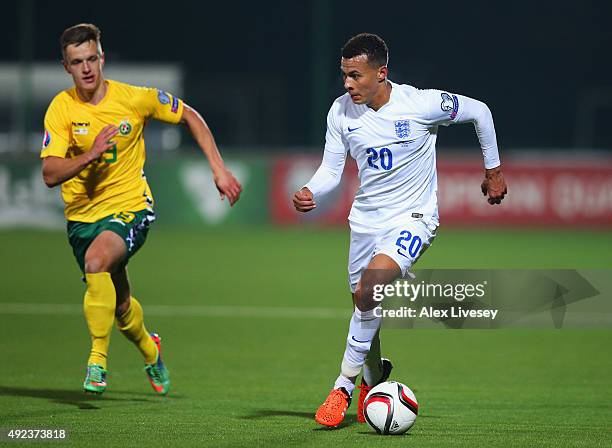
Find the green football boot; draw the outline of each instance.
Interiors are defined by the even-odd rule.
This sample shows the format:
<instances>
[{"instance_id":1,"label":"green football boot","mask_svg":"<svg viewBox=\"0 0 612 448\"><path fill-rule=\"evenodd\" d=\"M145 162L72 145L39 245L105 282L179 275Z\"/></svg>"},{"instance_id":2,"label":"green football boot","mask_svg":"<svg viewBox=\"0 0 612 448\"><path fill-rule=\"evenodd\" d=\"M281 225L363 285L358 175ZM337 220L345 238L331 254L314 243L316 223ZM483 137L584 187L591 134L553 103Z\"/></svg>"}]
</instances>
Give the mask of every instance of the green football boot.
<instances>
[{"instance_id":1,"label":"green football boot","mask_svg":"<svg viewBox=\"0 0 612 448\"><path fill-rule=\"evenodd\" d=\"M167 394L170 384L169 372L162 360L161 351L161 339L157 333L151 333L151 337L158 349L158 355L156 363L145 365L145 371L148 377L149 381L155 392L161 395Z\"/></svg>"},{"instance_id":2,"label":"green football boot","mask_svg":"<svg viewBox=\"0 0 612 448\"><path fill-rule=\"evenodd\" d=\"M85 392L93 393L98 394L102 394L105 390L107 386L106 379L107 371L99 365L95 364L87 365L86 376L83 386Z\"/></svg>"}]
</instances>

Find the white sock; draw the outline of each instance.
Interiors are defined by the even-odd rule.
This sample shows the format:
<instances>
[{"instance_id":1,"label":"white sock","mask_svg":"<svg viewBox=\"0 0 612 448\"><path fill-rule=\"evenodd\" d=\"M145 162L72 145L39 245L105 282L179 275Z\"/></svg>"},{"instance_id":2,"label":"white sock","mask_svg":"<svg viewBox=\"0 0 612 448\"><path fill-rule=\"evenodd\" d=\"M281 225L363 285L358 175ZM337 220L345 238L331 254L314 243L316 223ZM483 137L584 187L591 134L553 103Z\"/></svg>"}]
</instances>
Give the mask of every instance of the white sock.
<instances>
[{"instance_id":1,"label":"white sock","mask_svg":"<svg viewBox=\"0 0 612 448\"><path fill-rule=\"evenodd\" d=\"M346 347L341 366L341 374L348 378L354 378L359 374L364 364L372 342L381 325L381 307L379 306L374 309L362 312L355 307L350 323Z\"/></svg>"},{"instance_id":2,"label":"white sock","mask_svg":"<svg viewBox=\"0 0 612 448\"><path fill-rule=\"evenodd\" d=\"M352 380L348 378L341 374L342 375L339 375L334 384L334 389L337 389L341 387L345 388L348 393L352 396L355 386L354 380Z\"/></svg>"},{"instance_id":3,"label":"white sock","mask_svg":"<svg viewBox=\"0 0 612 448\"><path fill-rule=\"evenodd\" d=\"M382 376L383 370L382 372L381 354L379 330L375 335L363 367L363 378L369 387L378 383Z\"/></svg>"}]
</instances>

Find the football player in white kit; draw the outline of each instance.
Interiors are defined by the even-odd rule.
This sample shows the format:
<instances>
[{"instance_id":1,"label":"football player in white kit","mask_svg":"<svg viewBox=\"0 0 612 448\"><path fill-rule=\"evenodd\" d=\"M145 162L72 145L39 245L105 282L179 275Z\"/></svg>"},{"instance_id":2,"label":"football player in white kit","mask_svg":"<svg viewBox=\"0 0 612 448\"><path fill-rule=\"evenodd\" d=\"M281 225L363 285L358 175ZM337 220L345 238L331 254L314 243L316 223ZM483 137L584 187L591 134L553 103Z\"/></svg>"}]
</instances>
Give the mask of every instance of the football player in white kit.
<instances>
[{"instance_id":1,"label":"football player in white kit","mask_svg":"<svg viewBox=\"0 0 612 448\"><path fill-rule=\"evenodd\" d=\"M485 176L481 189L490 204L499 204L508 191L501 170L492 114L484 103L467 97L439 90L420 90L412 86L396 84L388 79L388 48L378 35L363 33L351 38L342 49L341 69L346 93L334 101L327 116L326 140L322 164L308 183L293 196L294 207L302 213L316 208L316 200L339 185L348 151L357 162L360 182L349 217L351 231L348 270L354 306L340 373L329 396L316 412L315 420L324 426L335 427L341 423L350 404L357 377L363 368L357 421L364 422L363 401L370 389L388 378L392 367L391 362L380 355L380 303L373 300L373 284L387 284L405 274L434 239L438 225L436 161L435 145L439 126L457 123L474 123L484 158Z\"/></svg>"}]
</instances>

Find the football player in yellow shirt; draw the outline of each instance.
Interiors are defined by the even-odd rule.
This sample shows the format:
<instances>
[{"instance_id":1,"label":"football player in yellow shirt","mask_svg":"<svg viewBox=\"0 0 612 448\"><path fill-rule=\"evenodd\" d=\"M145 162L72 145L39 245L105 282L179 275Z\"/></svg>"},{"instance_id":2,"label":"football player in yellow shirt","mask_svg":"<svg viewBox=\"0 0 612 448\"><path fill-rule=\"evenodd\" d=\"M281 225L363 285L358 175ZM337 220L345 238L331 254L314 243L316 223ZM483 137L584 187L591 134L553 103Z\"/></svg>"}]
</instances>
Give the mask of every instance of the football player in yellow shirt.
<instances>
[{"instance_id":1,"label":"football player in yellow shirt","mask_svg":"<svg viewBox=\"0 0 612 448\"><path fill-rule=\"evenodd\" d=\"M152 386L157 393L166 394L170 384L168 371L162 361L159 335L146 331L141 304L131 295L126 266L129 259L144 243L150 225L155 219L152 194L143 173L145 159L144 128L150 118L174 124L184 123L209 161L221 199L227 197L231 206L238 200L242 189L241 185L225 166L208 126L198 112L173 95L160 90L133 86L103 78L104 57L101 44L99 28L90 24L79 24L65 30L60 38L65 71L72 76L74 87L60 93L52 100L45 117L45 130L41 155L44 182L51 188L61 184L69 240L85 278L87 287L84 299L84 312L92 342L84 385L85 392L102 393L106 389L107 358L110 336L114 320L121 332L135 344L144 357L145 371Z\"/></svg>"}]
</instances>

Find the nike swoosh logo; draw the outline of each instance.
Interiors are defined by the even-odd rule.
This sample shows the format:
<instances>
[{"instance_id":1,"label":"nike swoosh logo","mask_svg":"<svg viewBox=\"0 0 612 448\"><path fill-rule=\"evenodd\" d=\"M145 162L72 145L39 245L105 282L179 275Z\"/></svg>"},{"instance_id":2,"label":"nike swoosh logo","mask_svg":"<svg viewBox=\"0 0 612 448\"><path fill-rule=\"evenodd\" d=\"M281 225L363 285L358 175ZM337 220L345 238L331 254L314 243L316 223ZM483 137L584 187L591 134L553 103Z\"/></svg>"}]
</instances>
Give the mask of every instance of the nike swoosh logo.
<instances>
[{"instance_id":1,"label":"nike swoosh logo","mask_svg":"<svg viewBox=\"0 0 612 448\"><path fill-rule=\"evenodd\" d=\"M361 343L366 343L371 341L368 340L362 341L358 340L353 336L352 335L352 339L356 342Z\"/></svg>"},{"instance_id":2,"label":"nike swoosh logo","mask_svg":"<svg viewBox=\"0 0 612 448\"><path fill-rule=\"evenodd\" d=\"M352 128L349 125L348 129L348 132L352 132L356 130L361 128L361 125L360 127Z\"/></svg>"}]
</instances>

